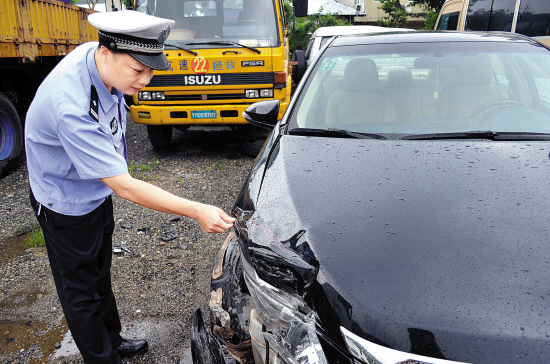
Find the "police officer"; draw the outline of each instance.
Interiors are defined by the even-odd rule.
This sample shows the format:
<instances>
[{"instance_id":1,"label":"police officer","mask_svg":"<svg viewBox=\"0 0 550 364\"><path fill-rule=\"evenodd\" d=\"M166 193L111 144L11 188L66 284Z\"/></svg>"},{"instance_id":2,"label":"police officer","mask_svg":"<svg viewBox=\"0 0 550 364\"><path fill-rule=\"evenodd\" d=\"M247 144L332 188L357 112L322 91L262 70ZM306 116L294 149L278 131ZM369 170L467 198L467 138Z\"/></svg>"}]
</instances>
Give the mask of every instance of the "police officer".
<instances>
[{"instance_id":1,"label":"police officer","mask_svg":"<svg viewBox=\"0 0 550 364\"><path fill-rule=\"evenodd\" d=\"M163 53L163 43L175 22L131 11L109 13L94 13L89 16L89 22L99 29L99 42L89 42L78 47L65 57L43 81L27 113L25 131L27 162L31 192L31 203L43 231L53 276L66 319L74 339L86 363L120 363L122 358L145 352L148 347L147 340L128 340L120 336L121 325L111 285L110 270L112 253L112 236L114 225L111 195L113 191L121 197L155 210L187 216L197 220L204 231L221 233L231 227L234 220L219 208L180 198L148 183L132 178L128 172L125 137L127 108L123 95L134 95L150 81L154 70L166 70L169 65Z\"/></svg>"}]
</instances>

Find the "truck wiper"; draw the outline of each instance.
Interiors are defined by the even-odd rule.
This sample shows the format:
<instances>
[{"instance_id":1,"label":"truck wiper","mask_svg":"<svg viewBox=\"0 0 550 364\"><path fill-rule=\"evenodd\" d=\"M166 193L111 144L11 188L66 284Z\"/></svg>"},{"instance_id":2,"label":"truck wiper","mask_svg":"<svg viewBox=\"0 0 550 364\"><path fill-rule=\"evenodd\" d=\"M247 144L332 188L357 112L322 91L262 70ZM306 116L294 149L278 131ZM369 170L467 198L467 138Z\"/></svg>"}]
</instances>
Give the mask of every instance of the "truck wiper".
<instances>
[{"instance_id":1,"label":"truck wiper","mask_svg":"<svg viewBox=\"0 0 550 364\"><path fill-rule=\"evenodd\" d=\"M171 44L166 44L165 42L164 46L172 47L178 49L185 51L192 54L196 56L198 55L198 53L188 49Z\"/></svg>"},{"instance_id":2,"label":"truck wiper","mask_svg":"<svg viewBox=\"0 0 550 364\"><path fill-rule=\"evenodd\" d=\"M294 128L287 131L291 135L318 136L343 137L347 137L361 139L388 139L386 136L379 134L356 132L353 132L348 130L331 128L327 129L303 128Z\"/></svg>"},{"instance_id":3,"label":"truck wiper","mask_svg":"<svg viewBox=\"0 0 550 364\"><path fill-rule=\"evenodd\" d=\"M258 53L259 54L261 54L261 51L256 48L240 44L240 43L235 42L227 40L221 40L219 41L200 42L196 42L186 43L186 45L227 45L232 44L230 45L235 45L246 48Z\"/></svg>"},{"instance_id":4,"label":"truck wiper","mask_svg":"<svg viewBox=\"0 0 550 364\"><path fill-rule=\"evenodd\" d=\"M442 133L418 134L409 135L399 138L405 140L426 140L449 139L486 139L491 140L518 141L524 140L533 141L542 140L540 141L550 140L550 134L546 133L516 132L506 132L484 131L468 131L466 132Z\"/></svg>"}]
</instances>

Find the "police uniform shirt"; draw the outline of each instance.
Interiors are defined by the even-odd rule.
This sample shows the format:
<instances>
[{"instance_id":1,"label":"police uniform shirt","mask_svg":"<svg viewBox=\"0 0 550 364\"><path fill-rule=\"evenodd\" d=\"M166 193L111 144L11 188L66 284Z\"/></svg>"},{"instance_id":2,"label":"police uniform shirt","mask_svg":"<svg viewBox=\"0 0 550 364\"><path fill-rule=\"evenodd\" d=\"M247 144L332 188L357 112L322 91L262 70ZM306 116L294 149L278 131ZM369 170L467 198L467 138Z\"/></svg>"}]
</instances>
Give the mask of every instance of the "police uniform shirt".
<instances>
[{"instance_id":1,"label":"police uniform shirt","mask_svg":"<svg viewBox=\"0 0 550 364\"><path fill-rule=\"evenodd\" d=\"M25 128L25 144L30 186L37 201L49 209L65 215L80 216L92 211L101 204L113 191L99 179L127 173L125 135L127 109L121 92L113 88L115 94L111 94L101 79L95 63L94 55L98 42L89 42L78 47L66 56L45 79L39 88L27 114Z\"/></svg>"}]
</instances>

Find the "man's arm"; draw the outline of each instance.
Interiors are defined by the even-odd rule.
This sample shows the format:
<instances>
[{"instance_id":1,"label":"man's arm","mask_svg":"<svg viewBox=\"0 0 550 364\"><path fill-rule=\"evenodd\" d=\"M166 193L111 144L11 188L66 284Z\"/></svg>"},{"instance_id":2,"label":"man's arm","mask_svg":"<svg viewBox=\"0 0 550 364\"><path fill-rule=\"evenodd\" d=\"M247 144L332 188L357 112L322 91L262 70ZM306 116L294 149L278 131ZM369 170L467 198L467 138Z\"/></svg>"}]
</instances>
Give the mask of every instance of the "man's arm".
<instances>
[{"instance_id":1,"label":"man's arm","mask_svg":"<svg viewBox=\"0 0 550 364\"><path fill-rule=\"evenodd\" d=\"M220 233L225 231L233 226L232 224L235 219L230 217L222 210L214 206L204 204L182 198L174 195L160 188L146 182L134 178L128 173L116 176L104 178L100 179L115 192L118 196L148 208L167 213L181 215L193 218L197 220L205 232L210 233Z\"/></svg>"}]
</instances>

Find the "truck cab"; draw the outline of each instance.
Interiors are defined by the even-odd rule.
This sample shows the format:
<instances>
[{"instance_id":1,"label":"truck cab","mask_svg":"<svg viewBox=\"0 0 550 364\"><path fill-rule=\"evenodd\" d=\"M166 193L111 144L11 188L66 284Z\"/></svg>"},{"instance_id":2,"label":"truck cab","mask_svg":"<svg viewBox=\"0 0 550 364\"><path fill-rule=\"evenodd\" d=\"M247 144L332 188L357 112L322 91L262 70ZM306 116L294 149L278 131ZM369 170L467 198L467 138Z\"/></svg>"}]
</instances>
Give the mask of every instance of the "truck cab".
<instances>
[{"instance_id":1,"label":"truck cab","mask_svg":"<svg viewBox=\"0 0 550 364\"><path fill-rule=\"evenodd\" d=\"M249 105L257 101L278 99L280 103L280 118L290 102L291 84L291 70L287 24L284 14L283 0L137 0L135 10L174 20L175 25L165 43L165 53L170 64L167 71L156 71L150 83L132 99L131 116L136 123L146 124L150 141L154 147L163 147L170 144L173 126L181 128L193 125L222 125L236 126L248 123L241 114Z\"/></svg>"}]
</instances>

